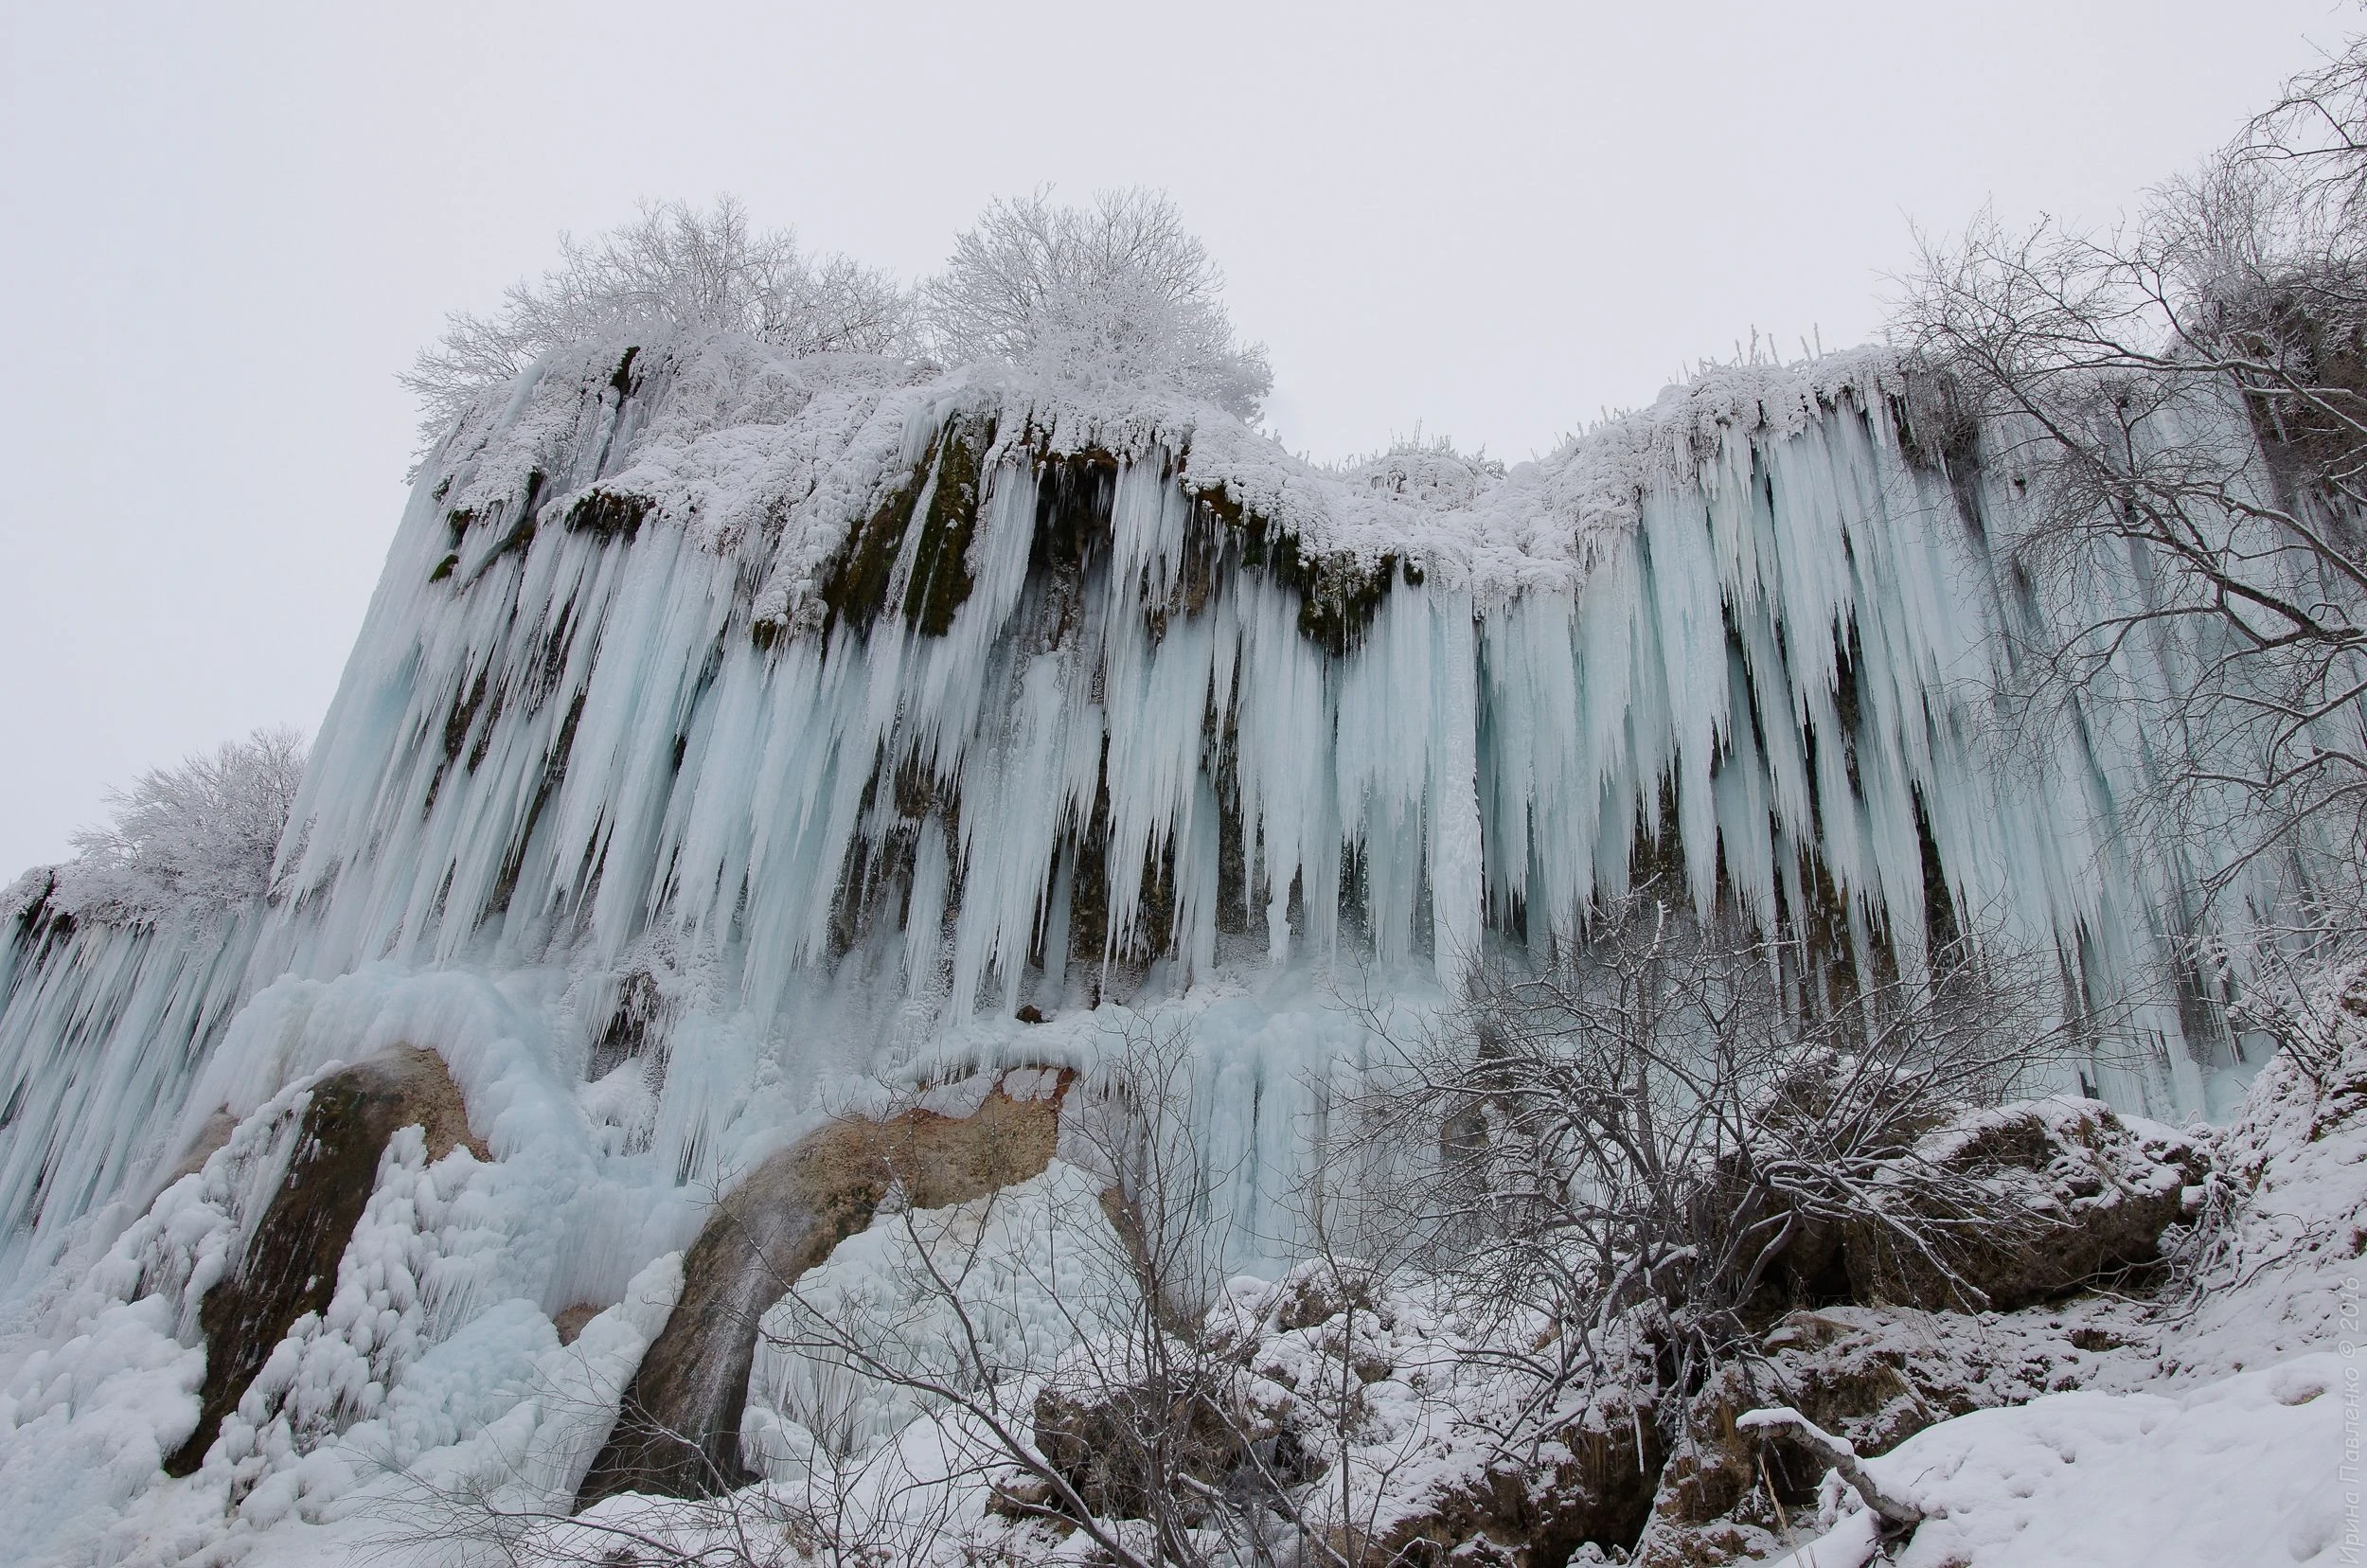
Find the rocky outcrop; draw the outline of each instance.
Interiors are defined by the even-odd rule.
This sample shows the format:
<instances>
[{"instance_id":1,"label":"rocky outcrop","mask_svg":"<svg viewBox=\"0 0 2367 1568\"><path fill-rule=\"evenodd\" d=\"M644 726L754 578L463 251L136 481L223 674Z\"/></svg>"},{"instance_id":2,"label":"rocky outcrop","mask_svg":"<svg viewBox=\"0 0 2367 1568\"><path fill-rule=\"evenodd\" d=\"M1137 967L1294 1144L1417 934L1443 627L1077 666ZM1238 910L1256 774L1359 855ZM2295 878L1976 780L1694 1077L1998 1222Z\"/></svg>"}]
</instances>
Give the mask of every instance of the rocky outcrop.
<instances>
[{"instance_id":1,"label":"rocky outcrop","mask_svg":"<svg viewBox=\"0 0 2367 1568\"><path fill-rule=\"evenodd\" d=\"M185 1443L164 1462L168 1474L187 1475L199 1469L221 1426L274 1349L304 1314L328 1310L341 1259L375 1186L381 1158L392 1134L405 1126L421 1126L431 1160L465 1144L484 1158L485 1148L471 1134L461 1096L439 1057L431 1051L403 1046L388 1054L335 1072L312 1086L287 1170L229 1274L205 1293L198 1316L207 1360L198 1424Z\"/></svg>"},{"instance_id":2,"label":"rocky outcrop","mask_svg":"<svg viewBox=\"0 0 2367 1568\"><path fill-rule=\"evenodd\" d=\"M1731 1362L1688 1402L1688 1440L1667 1462L1632 1561L1642 1568L1708 1568L1774 1553L1815 1502L1827 1461L1793 1429L1737 1430L1737 1418L1753 1410L1786 1406L1874 1457L1940 1420L2076 1386L2121 1341L2091 1299L2042 1309L2103 1276L2158 1262L2163 1233L2181 1217L2185 1193L2208 1177L2208 1156L2193 1138L2160 1125L2119 1116L2096 1100L2052 1098L1966 1112L1900 1150L1868 1193L1864 1213L1811 1236L1793 1265L1838 1302L1783 1315L1750 1353Z\"/></svg>"},{"instance_id":3,"label":"rocky outcrop","mask_svg":"<svg viewBox=\"0 0 2367 1568\"><path fill-rule=\"evenodd\" d=\"M2156 1262L2162 1234L2180 1217L2182 1194L2208 1175L2207 1157L2191 1138L2161 1125L2121 1117L2099 1101L2061 1098L2020 1102L1972 1112L1923 1138L1896 1166L1901 1179L1876 1185L1865 1216L1843 1225L1840 1245L1853 1300L1931 1309L2009 1310L2062 1295L2105 1274ZM1928 1250L1902 1244L1888 1219L1938 1241Z\"/></svg>"},{"instance_id":4,"label":"rocky outcrop","mask_svg":"<svg viewBox=\"0 0 2367 1568\"><path fill-rule=\"evenodd\" d=\"M1055 1153L1067 1075L1023 1068L1005 1076L971 1114L955 1117L919 1108L881 1122L850 1118L829 1124L756 1167L720 1204L685 1258L682 1296L624 1394L616 1424L578 1491L578 1508L613 1495L638 1491L688 1498L709 1495L757 1480L740 1459L739 1434L761 1315L809 1269L826 1258L838 1242L866 1226L893 1185L916 1207L932 1208L966 1202L1042 1173Z\"/></svg>"},{"instance_id":5,"label":"rocky outcrop","mask_svg":"<svg viewBox=\"0 0 2367 1568\"><path fill-rule=\"evenodd\" d=\"M1756 1318L1763 1333L1686 1400L1683 1435L1639 1471L1632 1448L1621 1455L1621 1475L1527 1473L1501 1489L1512 1505L1487 1514L1485 1494L1441 1495L1421 1526L1432 1540L1469 1542L1473 1527L1521 1565L1562 1561L1569 1534L1551 1523L1575 1499L1593 1508L1583 1539L1630 1547L1632 1562L1651 1568L1707 1568L1775 1553L1816 1504L1829 1459L1796 1427L1737 1428L1747 1412L1782 1407L1847 1440L1860 1454L1879 1455L1940 1420L2077 1386L2121 1345L2120 1326L2097 1296L2045 1307L2101 1278L2157 1263L2165 1231L2180 1219L2187 1195L2209 1176L2205 1149L2183 1132L2116 1114L2097 1101L2056 1098L1968 1111L1932 1129L1887 1160L1860 1215L1840 1223L1803 1227L1780 1288L1792 1298L1826 1304ZM1624 1539L1593 1532L1609 1523L1628 1474L1643 1495Z\"/></svg>"},{"instance_id":6,"label":"rocky outcrop","mask_svg":"<svg viewBox=\"0 0 2367 1568\"><path fill-rule=\"evenodd\" d=\"M1059 1519L1079 1503L1097 1517L1198 1528L1218 1506L1252 1516L1275 1510L1322 1539L1329 1559L1373 1568L1455 1564L1470 1568L1561 1568L1590 1547L1623 1551L1646 1525L1663 1456L1648 1375L1623 1385L1607 1379L1529 1441L1497 1452L1445 1434L1480 1432L1493 1417L1521 1417L1491 1401L1502 1391L1422 1301L1397 1292L1368 1265L1339 1259L1304 1263L1271 1287L1240 1279L1199 1325L1178 1327L1154 1352L1145 1338L1107 1341L1040 1392L1033 1408L1034 1443L1068 1492L1017 1473L998 1483L995 1510L1012 1519Z\"/></svg>"},{"instance_id":7,"label":"rocky outcrop","mask_svg":"<svg viewBox=\"0 0 2367 1568\"><path fill-rule=\"evenodd\" d=\"M1177 1356L1169 1376L1085 1394L1051 1387L1040 1394L1032 1410L1037 1449L1095 1515L1108 1519L1148 1518L1151 1489L1165 1485L1173 1499L1202 1489L1219 1494L1261 1459L1266 1470L1292 1482L1303 1478L1298 1446L1288 1431L1251 1413L1225 1410L1216 1382L1194 1376L1193 1359L1187 1351ZM1031 1496L1039 1508L1049 1504L1049 1489L1040 1488ZM1155 1443L1146 1443L1145 1434L1156 1434Z\"/></svg>"},{"instance_id":8,"label":"rocky outcrop","mask_svg":"<svg viewBox=\"0 0 2367 1568\"><path fill-rule=\"evenodd\" d=\"M1540 1447L1531 1462L1504 1461L1435 1488L1419 1507L1366 1546L1361 1560L1373 1564L1452 1564L1473 1568L1562 1568L1589 1546L1616 1550L1636 1540L1651 1515L1664 1448L1651 1413L1612 1392Z\"/></svg>"},{"instance_id":9,"label":"rocky outcrop","mask_svg":"<svg viewBox=\"0 0 2367 1568\"><path fill-rule=\"evenodd\" d=\"M1690 1403L1691 1439L1665 1468L1633 1561L1647 1568L1707 1568L1766 1555L1781 1545L1787 1527L1814 1508L1826 1460L1784 1430L1742 1431L1736 1422L1750 1411L1786 1406L1849 1442L1860 1455L1879 1456L1936 1422L1983 1409L2009 1406L2081 1385L2125 1347L2112 1302L2089 1297L2057 1309L1976 1315L1904 1308L1841 1306L1789 1313L1760 1340L1751 1356L1730 1363Z\"/></svg>"}]
</instances>

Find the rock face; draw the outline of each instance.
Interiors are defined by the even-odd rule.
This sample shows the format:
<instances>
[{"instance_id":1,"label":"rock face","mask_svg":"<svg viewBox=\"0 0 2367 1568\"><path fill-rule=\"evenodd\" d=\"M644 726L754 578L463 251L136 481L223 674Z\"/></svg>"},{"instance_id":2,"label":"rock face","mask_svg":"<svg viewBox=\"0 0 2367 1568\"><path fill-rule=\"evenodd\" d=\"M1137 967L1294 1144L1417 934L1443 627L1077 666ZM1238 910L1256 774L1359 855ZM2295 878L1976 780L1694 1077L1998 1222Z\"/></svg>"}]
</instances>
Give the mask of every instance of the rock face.
<instances>
[{"instance_id":1,"label":"rock face","mask_svg":"<svg viewBox=\"0 0 2367 1568\"><path fill-rule=\"evenodd\" d=\"M2101 1275L2156 1262L2163 1231L2180 1218L2183 1192L2208 1176L2207 1155L2190 1137L2160 1125L2120 1117L2100 1102L2056 1097L1964 1113L1903 1150L1869 1196L1869 1212L1813 1238L1807 1263L1840 1302L1782 1316L1751 1355L1731 1363L1691 1400L1690 1430L1702 1437L1668 1459L1632 1561L1644 1568L1704 1568L1769 1555L1783 1545L1786 1525L1812 1507L1824 1463L1781 1431L1738 1434L1735 1418L1753 1408L1785 1404L1875 1456L1943 1419L2080 1385L2097 1358L2121 1343L2082 1301L2051 1311L2037 1305L2067 1295ZM1929 1255L1901 1244L1887 1216L1943 1238ZM1968 1196L1984 1217L1979 1223L1949 1228Z\"/></svg>"},{"instance_id":2,"label":"rock face","mask_svg":"<svg viewBox=\"0 0 2367 1568\"><path fill-rule=\"evenodd\" d=\"M1630 1406L1609 1391L1579 1420L1563 1429L1531 1465L1505 1461L1433 1492L1419 1510L1367 1545L1362 1560L1371 1564L1436 1563L1509 1568L1562 1568L1588 1546L1617 1549L1636 1540L1649 1519L1655 1500L1655 1477L1662 1468L1663 1445L1648 1410Z\"/></svg>"},{"instance_id":3,"label":"rock face","mask_svg":"<svg viewBox=\"0 0 2367 1568\"><path fill-rule=\"evenodd\" d=\"M198 1425L185 1444L165 1461L168 1474L185 1476L198 1470L221 1425L276 1346L304 1313L325 1311L334 1291L339 1262L375 1185L381 1157L394 1132L406 1126L421 1126L432 1160L465 1143L483 1157L485 1149L470 1133L461 1096L439 1057L430 1050L407 1047L338 1071L313 1086L289 1167L232 1272L205 1294L198 1317L207 1358Z\"/></svg>"},{"instance_id":4,"label":"rock face","mask_svg":"<svg viewBox=\"0 0 2367 1568\"><path fill-rule=\"evenodd\" d=\"M1021 1076L1008 1073L972 1114L956 1118L918 1109L881 1122L849 1119L828 1125L760 1165L723 1200L685 1258L682 1297L624 1393L616 1424L578 1490L578 1508L626 1491L703 1497L759 1479L741 1462L739 1434L760 1317L809 1269L825 1259L838 1242L866 1226L892 1185L899 1185L914 1206L932 1209L971 1200L1042 1173L1055 1154L1065 1077L1021 1069L1029 1079L1053 1083L1043 1097L1015 1098L1004 1089Z\"/></svg>"},{"instance_id":5,"label":"rock face","mask_svg":"<svg viewBox=\"0 0 2367 1568\"><path fill-rule=\"evenodd\" d=\"M1293 1480L1301 1478L1295 1440L1282 1428L1228 1417L1216 1401L1216 1390L1190 1375L1189 1355L1180 1355L1181 1377L1148 1379L1134 1386L1096 1390L1088 1399L1048 1388L1036 1400L1033 1411L1035 1439L1041 1454L1098 1517L1138 1519L1150 1517L1148 1488L1157 1477L1219 1492L1251 1464L1254 1446L1268 1471ZM1143 1434L1156 1432L1156 1465L1148 1462Z\"/></svg>"},{"instance_id":6,"label":"rock face","mask_svg":"<svg viewBox=\"0 0 2367 1568\"><path fill-rule=\"evenodd\" d=\"M2180 1217L2182 1192L2207 1175L2207 1160L2193 1139L2158 1124L2124 1119L2099 1101L2059 1098L2020 1102L1968 1114L1922 1139L1900 1165L1915 1177L1878 1189L1873 1203L1938 1229L1955 1194L1972 1190L2004 1212L1998 1218L1960 1229L1932 1255L1899 1245L1877 1215L1844 1226L1840 1247L1854 1299L1929 1309L2009 1310L2058 1296L2109 1272L2153 1263L2162 1231Z\"/></svg>"}]
</instances>

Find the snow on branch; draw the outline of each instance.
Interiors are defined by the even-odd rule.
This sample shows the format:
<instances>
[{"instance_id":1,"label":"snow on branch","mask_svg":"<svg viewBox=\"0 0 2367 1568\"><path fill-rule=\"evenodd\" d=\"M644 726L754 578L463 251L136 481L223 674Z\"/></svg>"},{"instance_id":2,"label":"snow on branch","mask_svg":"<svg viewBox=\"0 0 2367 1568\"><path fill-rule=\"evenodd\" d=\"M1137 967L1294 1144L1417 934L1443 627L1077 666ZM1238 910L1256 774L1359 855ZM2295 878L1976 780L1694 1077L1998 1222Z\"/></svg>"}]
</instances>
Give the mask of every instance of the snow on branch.
<instances>
[{"instance_id":1,"label":"snow on branch","mask_svg":"<svg viewBox=\"0 0 2367 1568\"><path fill-rule=\"evenodd\" d=\"M703 213L681 202L643 205L638 218L589 241L561 235L561 263L535 284L522 280L509 288L499 310L489 316L454 311L438 344L423 350L401 382L422 401L422 441L431 445L485 390L506 384L536 359L554 348L596 338L650 338L706 330L738 331L798 352L894 352L907 347L913 323L912 296L884 273L840 255L808 256L791 230L753 230L738 199L724 196Z\"/></svg>"},{"instance_id":2,"label":"snow on branch","mask_svg":"<svg viewBox=\"0 0 2367 1568\"><path fill-rule=\"evenodd\" d=\"M948 363L1006 362L1036 368L1071 384L1170 384L1254 421L1272 381L1262 345L1241 345L1221 301L1222 275L1201 241L1186 231L1173 201L1160 191L1130 187L1101 192L1086 206L1055 205L1047 188L990 205L973 228L961 234L944 271L921 288L931 340Z\"/></svg>"},{"instance_id":3,"label":"snow on branch","mask_svg":"<svg viewBox=\"0 0 2367 1568\"><path fill-rule=\"evenodd\" d=\"M129 790L110 792L113 821L74 834L78 858L57 871L56 899L69 912L136 922L161 922L187 917L208 921L268 891L278 843L302 776L307 754L303 737L292 728L263 729L169 768L151 770Z\"/></svg>"},{"instance_id":4,"label":"snow on branch","mask_svg":"<svg viewBox=\"0 0 2367 1568\"><path fill-rule=\"evenodd\" d=\"M1890 1495L1864 1470L1851 1443L1829 1433L1788 1406L1753 1410L1735 1418L1738 1431L1789 1431L1794 1440L1837 1472L1878 1515L1896 1525L1913 1527L1925 1517L1921 1507Z\"/></svg>"}]
</instances>

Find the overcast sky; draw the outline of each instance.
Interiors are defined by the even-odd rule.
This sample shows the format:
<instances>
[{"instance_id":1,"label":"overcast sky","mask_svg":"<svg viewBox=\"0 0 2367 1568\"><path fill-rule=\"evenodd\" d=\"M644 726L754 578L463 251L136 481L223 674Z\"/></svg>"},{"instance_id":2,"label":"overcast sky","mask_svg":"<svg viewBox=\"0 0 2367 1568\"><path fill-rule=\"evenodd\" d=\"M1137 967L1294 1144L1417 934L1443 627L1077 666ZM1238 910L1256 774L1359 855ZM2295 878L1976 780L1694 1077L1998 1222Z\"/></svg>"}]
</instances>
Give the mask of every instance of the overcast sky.
<instances>
[{"instance_id":1,"label":"overcast sky","mask_svg":"<svg viewBox=\"0 0 2367 1568\"><path fill-rule=\"evenodd\" d=\"M1948 231L1991 198L2009 219L2047 211L2105 219L2226 137L2276 83L2358 21L2326 0L1487 6L756 5L48 6L0 6L0 874L66 854L69 831L102 815L106 787L265 722L318 726L401 508L415 417L394 377L454 306L483 307L552 258L558 230L598 231L642 199L740 194L756 221L917 277L988 199L1049 182L1070 197L1130 182L1168 188L1227 270L1235 320L1272 350L1273 424L1292 449L1338 457L1422 428L1516 460L1759 331L1839 347L1878 332L1884 278L1908 263L1912 223Z\"/></svg>"}]
</instances>

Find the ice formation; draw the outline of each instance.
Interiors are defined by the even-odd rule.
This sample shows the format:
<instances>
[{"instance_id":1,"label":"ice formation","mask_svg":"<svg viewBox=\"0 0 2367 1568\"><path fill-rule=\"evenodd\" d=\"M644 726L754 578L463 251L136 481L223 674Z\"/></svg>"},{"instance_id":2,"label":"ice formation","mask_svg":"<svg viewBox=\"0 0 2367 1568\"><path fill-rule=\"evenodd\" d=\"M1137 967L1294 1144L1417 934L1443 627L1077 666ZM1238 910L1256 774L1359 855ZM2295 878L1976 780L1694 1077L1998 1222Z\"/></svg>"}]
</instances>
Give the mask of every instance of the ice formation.
<instances>
[{"instance_id":1,"label":"ice formation","mask_svg":"<svg viewBox=\"0 0 2367 1568\"><path fill-rule=\"evenodd\" d=\"M1209 1208L1233 1265L1273 1274L1291 1255L1285 1194L1330 1075L1356 1071L1371 1042L1342 985L1418 1008L1452 1001L1472 967L1571 936L1594 902L1645 873L1852 962L1916 969L1931 934L1960 930L2060 955L2066 1009L2140 999L2085 1073L2089 1089L2152 1114L2221 1108L2246 1075L2243 1046L2160 989L2212 864L2138 852L2127 829L2162 763L2111 704L2009 739L1993 697L2038 607L1992 543L2019 502L2003 467L1952 466L1915 431L1913 378L1884 351L1721 370L1508 472L1430 450L1329 470L1294 459L1218 409L1152 395L1089 399L1023 375L782 351L732 335L558 352L462 421L425 462L281 843L273 891L225 914L123 918L44 870L11 889L0 958L0 1284L27 1327L0 1348L10 1430L54 1429L62 1469L9 1476L50 1537L133 1532L139 1482L193 1421L190 1314L284 1158L290 1106L329 1067L408 1043L446 1060L491 1162L397 1141L324 1313L284 1341L200 1472L238 1522L331 1518L372 1462L489 1465L569 1497L635 1362L681 1284L667 1270L714 1192L830 1115L1016 1066L1089 1066L1115 1037L1188 1018ZM794 1369L765 1363L748 1438L778 1470L805 1440L782 1411ZM2181 628L2125 646L2113 678L2150 690L2202 633ZM572 1346L551 1337L562 1308L613 1304ZM171 1177L225 1112L238 1131L175 1184Z\"/></svg>"},{"instance_id":2,"label":"ice formation","mask_svg":"<svg viewBox=\"0 0 2367 1568\"><path fill-rule=\"evenodd\" d=\"M135 1198L217 1107L243 1112L342 1042L289 1039L291 986L469 974L523 995L541 1065L566 1083L602 1077L617 1158L650 1154L685 1186L728 1173L786 1092L802 1108L875 1073L1087 1052L1092 1029L1018 1030L1023 1004L1069 1022L1102 999L1219 1007L1207 1050L1244 1085L1210 1136L1284 1162L1305 1075L1354 1048L1313 998L1325 965L1353 959L1415 998L1446 996L1486 953L1566 933L1647 863L1690 893L1912 968L1938 920L2062 953L2073 1007L2158 974L2207 866L2141 858L2120 832L2157 764L2144 734L2101 709L2035 744L2002 744L1988 695L2035 607L1987 541L2017 502L2007 472L1949 466L1915 439L1902 366L1881 351L1717 372L1509 472L1429 452L1333 471L1296 461L1218 410L1151 397L1092 401L1005 373L926 375L880 359L804 357L722 334L664 350L559 353L460 424L425 464L296 804L272 899L208 923L110 923L38 879L19 884L0 980L0 1218L10 1256L31 1256L111 1199ZM2146 1066L2100 1056L2090 1086L2159 1114L2223 1101L2241 1052L2160 1004L2136 1014ZM2131 645L2124 678L2142 687L2178 650Z\"/></svg>"}]
</instances>

